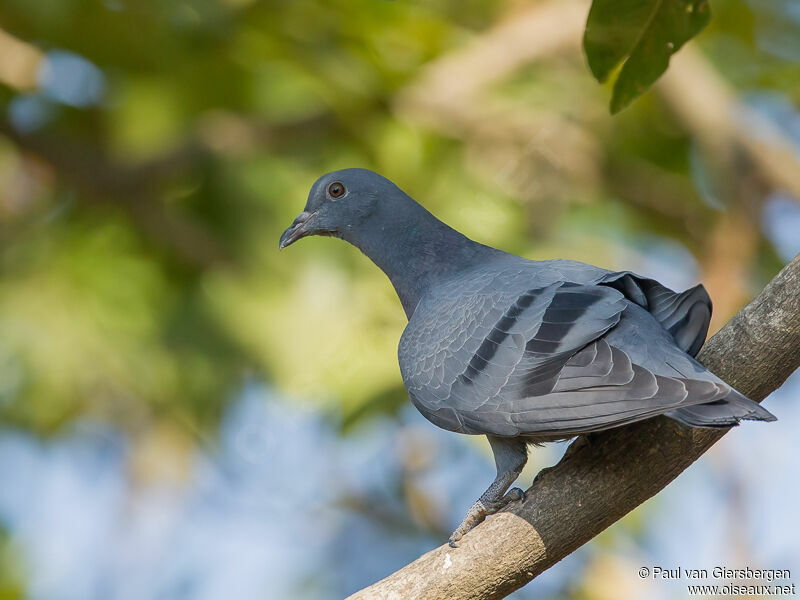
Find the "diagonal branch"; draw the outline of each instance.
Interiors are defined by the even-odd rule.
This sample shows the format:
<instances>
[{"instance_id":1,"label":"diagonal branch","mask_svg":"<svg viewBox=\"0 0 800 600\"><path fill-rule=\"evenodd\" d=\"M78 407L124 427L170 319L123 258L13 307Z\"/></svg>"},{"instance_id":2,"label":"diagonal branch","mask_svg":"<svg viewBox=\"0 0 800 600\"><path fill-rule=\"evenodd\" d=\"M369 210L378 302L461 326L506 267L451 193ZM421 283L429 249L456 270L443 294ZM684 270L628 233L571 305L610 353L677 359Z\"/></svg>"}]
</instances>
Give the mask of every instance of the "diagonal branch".
<instances>
[{"instance_id":1,"label":"diagonal branch","mask_svg":"<svg viewBox=\"0 0 800 600\"><path fill-rule=\"evenodd\" d=\"M393 598L434 600L499 599L518 589L660 491L723 436L728 430L689 429L663 417L574 441L558 465L541 473L528 491L525 503L512 511L500 513L467 535L458 549L441 546L383 580L351 596L350 600ZM764 290L708 342L698 357L705 365L749 397L759 401L779 387L800 364L800 254L774 278ZM768 426L752 423L744 426Z\"/></svg>"},{"instance_id":2,"label":"diagonal branch","mask_svg":"<svg viewBox=\"0 0 800 600\"><path fill-rule=\"evenodd\" d=\"M586 127L586 116L578 120L568 114L580 106L571 102L567 110L544 114L517 103L513 107L500 103L488 93L493 87L527 65L560 53L574 56L580 53L580 41L590 3L585 0L550 0L529 4L475 37L471 42L428 63L417 78L396 96L395 111L402 117L455 137L477 140L483 146L500 136L508 138L515 131L528 142L525 152L547 152L559 168L579 179L592 181L596 174L597 134ZM684 47L670 59L670 67L654 87L675 114L713 155L727 155L733 148L745 155L771 188L788 191L793 197L800 198L800 172L796 145L788 134L743 101L732 87L696 47Z\"/></svg>"},{"instance_id":3,"label":"diagonal branch","mask_svg":"<svg viewBox=\"0 0 800 600\"><path fill-rule=\"evenodd\" d=\"M141 167L123 165L114 159L101 147L80 143L68 138L38 133L20 133L6 120L0 120L0 135L14 143L23 152L35 156L52 167L60 179L81 191L81 200L98 205L108 204L122 209L128 218L155 244L168 250L186 264L198 267L205 267L227 260L227 254L212 231L178 211L168 209L158 198L160 188L169 174L166 168L158 168L160 163L149 163ZM186 152L179 161L170 155L164 160L165 166L173 167L171 174L188 167L197 156L197 152Z\"/></svg>"},{"instance_id":4,"label":"diagonal branch","mask_svg":"<svg viewBox=\"0 0 800 600\"><path fill-rule=\"evenodd\" d=\"M91 144L52 133L21 133L5 119L0 119L0 138L7 138L23 152L35 156L52 167L59 178L81 192L81 200L87 204L116 206L122 209L133 225L157 246L165 249L186 265L204 268L231 261L233 257L212 228L186 211L163 201L163 192L170 182L187 172L201 169L214 154L239 151L258 152L270 147L282 145L332 129L335 123L329 114L322 113L291 122L277 124L230 114L206 120L191 137L174 149L146 162L129 164L115 158L102 143ZM235 137L236 145L226 138Z\"/></svg>"}]
</instances>

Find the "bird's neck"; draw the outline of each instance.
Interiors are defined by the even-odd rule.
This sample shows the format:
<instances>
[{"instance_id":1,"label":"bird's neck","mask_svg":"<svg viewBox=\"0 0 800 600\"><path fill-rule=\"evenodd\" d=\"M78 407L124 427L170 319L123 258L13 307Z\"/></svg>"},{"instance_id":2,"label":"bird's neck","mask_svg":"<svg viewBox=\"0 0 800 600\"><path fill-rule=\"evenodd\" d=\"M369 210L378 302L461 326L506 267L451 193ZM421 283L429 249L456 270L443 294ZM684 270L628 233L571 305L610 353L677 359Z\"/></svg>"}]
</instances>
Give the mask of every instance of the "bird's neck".
<instances>
[{"instance_id":1,"label":"bird's neck","mask_svg":"<svg viewBox=\"0 0 800 600\"><path fill-rule=\"evenodd\" d=\"M395 213L376 215L372 226L362 228L356 238L347 240L356 246L387 274L394 287L409 320L421 297L433 286L451 276L470 268L499 251L473 241L440 221L420 205L413 201L411 206Z\"/></svg>"}]
</instances>

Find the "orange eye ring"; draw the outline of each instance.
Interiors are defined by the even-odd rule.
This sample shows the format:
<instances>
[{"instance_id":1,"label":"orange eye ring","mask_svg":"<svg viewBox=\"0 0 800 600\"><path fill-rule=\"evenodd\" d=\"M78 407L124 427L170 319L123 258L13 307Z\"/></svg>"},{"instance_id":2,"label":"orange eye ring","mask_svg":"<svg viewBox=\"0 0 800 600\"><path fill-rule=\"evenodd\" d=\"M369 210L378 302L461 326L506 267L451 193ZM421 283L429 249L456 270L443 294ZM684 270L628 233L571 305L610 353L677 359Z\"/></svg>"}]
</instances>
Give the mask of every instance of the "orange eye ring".
<instances>
[{"instance_id":1,"label":"orange eye ring","mask_svg":"<svg viewBox=\"0 0 800 600\"><path fill-rule=\"evenodd\" d=\"M340 182L334 182L329 185L328 189L328 193L331 198L336 199L341 197L345 194L346 190L344 185Z\"/></svg>"}]
</instances>

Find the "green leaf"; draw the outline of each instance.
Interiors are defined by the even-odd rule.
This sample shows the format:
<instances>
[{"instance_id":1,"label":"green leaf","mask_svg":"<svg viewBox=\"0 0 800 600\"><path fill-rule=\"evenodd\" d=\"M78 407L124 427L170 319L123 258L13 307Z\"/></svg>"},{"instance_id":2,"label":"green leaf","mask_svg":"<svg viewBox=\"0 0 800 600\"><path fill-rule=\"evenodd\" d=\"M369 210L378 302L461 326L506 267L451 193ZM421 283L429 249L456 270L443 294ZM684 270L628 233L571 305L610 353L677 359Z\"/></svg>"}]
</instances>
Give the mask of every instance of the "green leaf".
<instances>
[{"instance_id":1,"label":"green leaf","mask_svg":"<svg viewBox=\"0 0 800 600\"><path fill-rule=\"evenodd\" d=\"M612 113L617 113L650 87L667 68L670 58L684 43L699 33L709 23L710 11L708 0L594 0L588 18L584 38L584 48L590 69L599 82L605 82L618 64L623 63L614 85L610 108Z\"/></svg>"}]
</instances>

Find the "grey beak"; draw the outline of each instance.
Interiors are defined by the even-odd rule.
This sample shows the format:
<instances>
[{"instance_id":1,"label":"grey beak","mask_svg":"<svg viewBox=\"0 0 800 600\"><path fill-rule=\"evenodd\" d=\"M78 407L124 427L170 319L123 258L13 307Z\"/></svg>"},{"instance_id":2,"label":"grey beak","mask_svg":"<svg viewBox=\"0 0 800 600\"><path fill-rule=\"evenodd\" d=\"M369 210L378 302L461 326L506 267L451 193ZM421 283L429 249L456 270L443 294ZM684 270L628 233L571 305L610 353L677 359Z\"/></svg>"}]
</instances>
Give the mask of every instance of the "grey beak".
<instances>
[{"instance_id":1,"label":"grey beak","mask_svg":"<svg viewBox=\"0 0 800 600\"><path fill-rule=\"evenodd\" d=\"M298 215L289 228L286 229L281 236L279 244L279 251L302 238L311 234L312 232L308 224L309 219L315 214L305 211Z\"/></svg>"}]
</instances>

